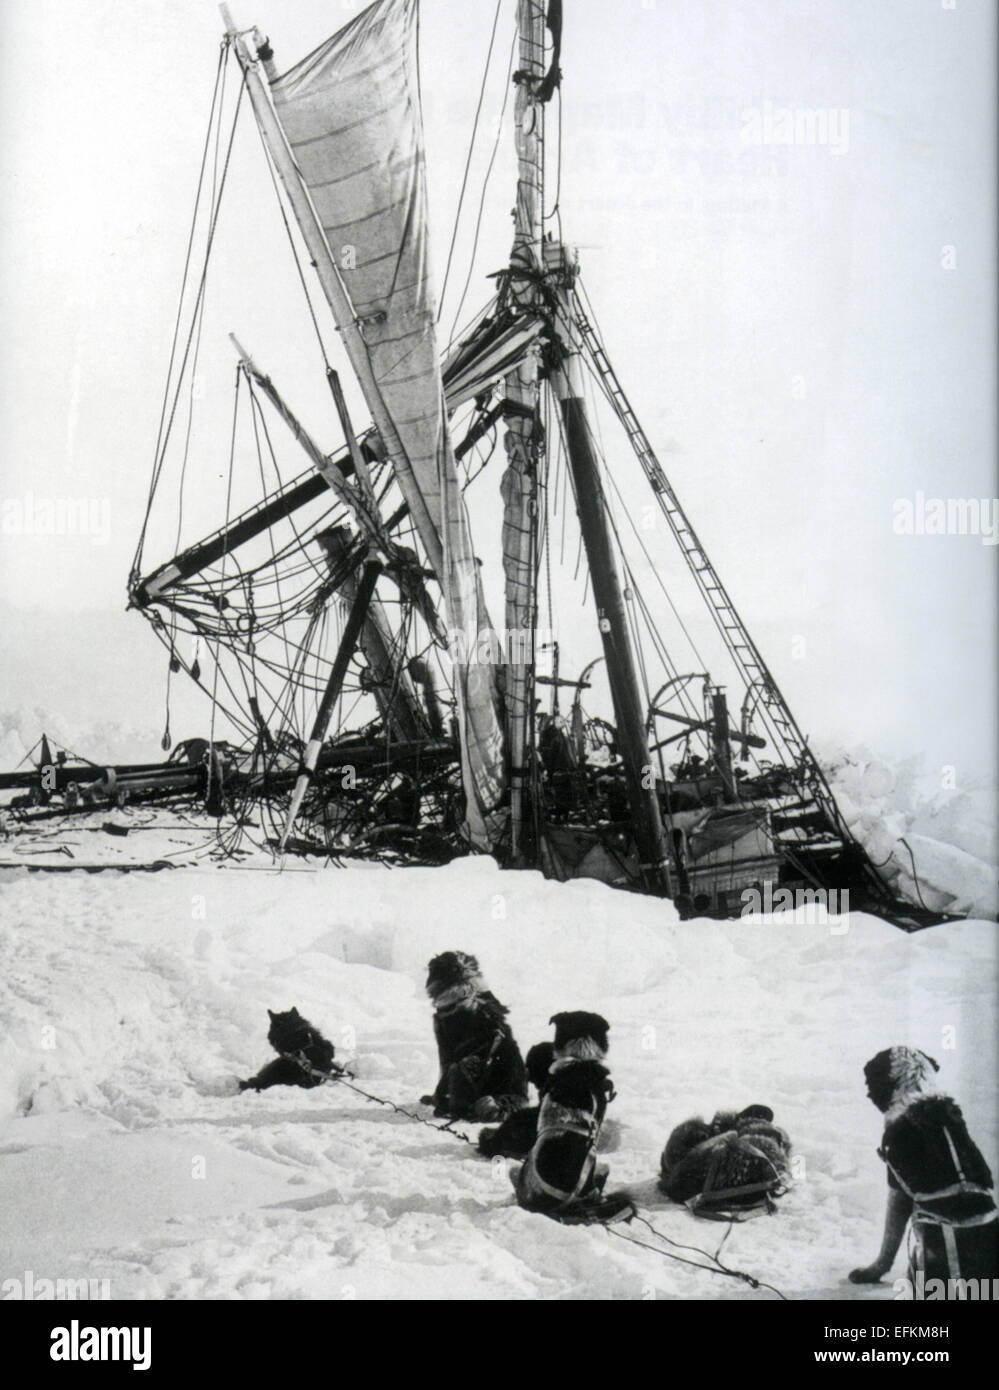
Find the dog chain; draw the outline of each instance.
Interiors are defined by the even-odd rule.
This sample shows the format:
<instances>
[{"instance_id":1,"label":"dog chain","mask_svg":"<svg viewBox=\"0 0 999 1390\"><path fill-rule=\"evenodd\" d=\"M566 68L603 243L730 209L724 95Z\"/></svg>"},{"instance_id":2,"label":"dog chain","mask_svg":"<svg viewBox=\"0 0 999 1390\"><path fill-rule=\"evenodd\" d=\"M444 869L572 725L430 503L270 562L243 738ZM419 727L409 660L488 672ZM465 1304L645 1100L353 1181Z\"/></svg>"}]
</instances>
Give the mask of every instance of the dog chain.
<instances>
[{"instance_id":1,"label":"dog chain","mask_svg":"<svg viewBox=\"0 0 999 1390\"><path fill-rule=\"evenodd\" d=\"M788 1301L785 1295L776 1287L745 1272L728 1268L714 1255L700 1247L687 1245L675 1241L657 1229L635 1209L634 1219L642 1223L656 1236L678 1249L687 1249L703 1255L714 1263L706 1265L655 1247L606 1225L605 1229L611 1234L641 1248L697 1269L742 1280L754 1289L765 1288L774 1292L782 1301ZM341 1068L335 1073L322 1072L311 1065L302 1053L297 1054L283 1053L285 1057L296 1062L309 1074L325 1082L338 1082L370 1101L385 1106L402 1115L438 1132L445 1133L468 1144L474 1142L466 1133L452 1129L453 1120L443 1124L437 1124L387 1100L369 1093L352 1083L356 1078L345 1068ZM731 1224L719 1247L719 1253L731 1228Z\"/></svg>"},{"instance_id":2,"label":"dog chain","mask_svg":"<svg viewBox=\"0 0 999 1390\"><path fill-rule=\"evenodd\" d=\"M700 1247L683 1244L675 1241L653 1226L647 1219L636 1212L635 1218L649 1229L654 1235L678 1249L685 1249L694 1251L713 1261L709 1266L655 1247L617 1230L610 1226L606 1228L610 1233L638 1246L680 1263L709 1272L742 1280L754 1289L765 1288L775 1293L782 1301L789 1301L781 1291L773 1285L757 1278L744 1271L732 1269L722 1263L718 1257Z\"/></svg>"},{"instance_id":3,"label":"dog chain","mask_svg":"<svg viewBox=\"0 0 999 1390\"><path fill-rule=\"evenodd\" d=\"M294 1061L311 1076L318 1078L323 1082L331 1081L340 1083L370 1101L387 1107L400 1114L436 1131L446 1133L469 1144L473 1142L469 1135L451 1128L453 1120L445 1124L437 1124L390 1101L367 1092L344 1078L349 1076L354 1080L354 1075L345 1068L339 1068L337 1072L324 1072L311 1066L304 1054L281 1053L280 1055Z\"/></svg>"}]
</instances>

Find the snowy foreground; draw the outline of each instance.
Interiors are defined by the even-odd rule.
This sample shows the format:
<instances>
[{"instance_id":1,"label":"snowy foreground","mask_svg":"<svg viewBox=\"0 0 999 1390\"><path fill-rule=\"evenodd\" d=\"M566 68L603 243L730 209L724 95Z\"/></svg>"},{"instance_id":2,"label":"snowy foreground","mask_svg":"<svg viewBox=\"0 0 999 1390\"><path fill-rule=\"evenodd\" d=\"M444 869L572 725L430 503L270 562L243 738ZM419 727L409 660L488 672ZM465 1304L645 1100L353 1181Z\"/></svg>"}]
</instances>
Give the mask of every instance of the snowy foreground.
<instances>
[{"instance_id":1,"label":"snowy foreground","mask_svg":"<svg viewBox=\"0 0 999 1390\"><path fill-rule=\"evenodd\" d=\"M365 1089L412 1109L437 1078L430 1009L422 987L428 957L450 947L478 954L487 983L506 1004L521 1048L550 1035L548 1017L561 1009L595 1009L612 1021L610 1064L616 1085L609 1188L628 1187L653 1224L677 1241L714 1251L726 1229L672 1206L654 1190L660 1152L671 1126L692 1114L767 1102L795 1143L797 1182L776 1213L733 1228L722 1259L798 1299L893 1299L892 1283L866 1290L846 1283L846 1271L876 1254L886 1181L876 1153L881 1118L865 1098L862 1063L881 1047L905 1041L933 1053L993 1168L997 1154L995 922L971 921L909 935L859 913L840 921L678 922L671 905L584 883L553 885L534 873L501 873L489 859L467 859L442 869L293 869L186 867L154 874L0 872L0 1279L109 1279L111 1298L257 1298L774 1299L774 1293L679 1264L598 1228L566 1228L515 1207L505 1161L485 1162L467 1146L337 1086L237 1094L236 1081L268 1061L267 1010L296 1007L328 1035ZM643 1226L615 1228L665 1249Z\"/></svg>"}]
</instances>

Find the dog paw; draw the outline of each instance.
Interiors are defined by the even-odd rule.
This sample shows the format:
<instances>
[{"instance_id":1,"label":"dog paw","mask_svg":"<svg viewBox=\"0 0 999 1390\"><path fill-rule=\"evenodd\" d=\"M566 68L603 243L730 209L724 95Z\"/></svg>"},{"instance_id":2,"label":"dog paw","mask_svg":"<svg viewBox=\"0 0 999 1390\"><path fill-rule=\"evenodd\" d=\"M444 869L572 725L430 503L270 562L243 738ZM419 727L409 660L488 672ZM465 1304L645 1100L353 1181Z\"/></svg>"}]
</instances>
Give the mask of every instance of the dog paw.
<instances>
[{"instance_id":1,"label":"dog paw","mask_svg":"<svg viewBox=\"0 0 999 1390\"><path fill-rule=\"evenodd\" d=\"M848 1276L851 1283L858 1284L871 1284L880 1282L882 1278L884 1271L875 1266L870 1266L852 1270Z\"/></svg>"},{"instance_id":2,"label":"dog paw","mask_svg":"<svg viewBox=\"0 0 999 1390\"><path fill-rule=\"evenodd\" d=\"M486 1128L481 1130L478 1139L478 1148L480 1153L489 1158L493 1157L496 1151L494 1147L498 1128Z\"/></svg>"}]
</instances>

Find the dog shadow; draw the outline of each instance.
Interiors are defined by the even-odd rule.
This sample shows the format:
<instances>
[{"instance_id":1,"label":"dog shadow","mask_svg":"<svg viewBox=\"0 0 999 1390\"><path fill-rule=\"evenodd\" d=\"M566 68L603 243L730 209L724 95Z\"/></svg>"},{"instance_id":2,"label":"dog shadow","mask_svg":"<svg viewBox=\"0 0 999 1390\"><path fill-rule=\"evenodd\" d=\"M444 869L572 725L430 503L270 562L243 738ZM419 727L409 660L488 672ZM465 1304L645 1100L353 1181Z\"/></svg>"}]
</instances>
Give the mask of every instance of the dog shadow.
<instances>
[{"instance_id":1,"label":"dog shadow","mask_svg":"<svg viewBox=\"0 0 999 1390\"><path fill-rule=\"evenodd\" d=\"M601 1154L617 1152L621 1144L622 1131L620 1122L606 1118L601 1128L597 1144L597 1152Z\"/></svg>"},{"instance_id":2,"label":"dog shadow","mask_svg":"<svg viewBox=\"0 0 999 1390\"><path fill-rule=\"evenodd\" d=\"M628 1182L624 1184L629 1194L640 1207L647 1211L685 1211L683 1205L672 1202L659 1188L656 1178L635 1182Z\"/></svg>"},{"instance_id":3,"label":"dog shadow","mask_svg":"<svg viewBox=\"0 0 999 1390\"><path fill-rule=\"evenodd\" d=\"M455 1158L466 1162L469 1158L485 1159L473 1141L470 1145L463 1145L460 1150L455 1143L433 1144L420 1147L414 1146L403 1148L393 1148L393 1155L414 1158L426 1158L436 1155Z\"/></svg>"},{"instance_id":4,"label":"dog shadow","mask_svg":"<svg viewBox=\"0 0 999 1390\"><path fill-rule=\"evenodd\" d=\"M360 1122L399 1125L413 1123L406 1116L393 1113L349 1108L336 1109L279 1111L275 1110L261 1110L255 1113L233 1114L229 1116L187 1116L167 1121L156 1121L157 1126L181 1128L194 1124L211 1126L222 1129L259 1128L285 1124L334 1124L338 1122Z\"/></svg>"}]
</instances>

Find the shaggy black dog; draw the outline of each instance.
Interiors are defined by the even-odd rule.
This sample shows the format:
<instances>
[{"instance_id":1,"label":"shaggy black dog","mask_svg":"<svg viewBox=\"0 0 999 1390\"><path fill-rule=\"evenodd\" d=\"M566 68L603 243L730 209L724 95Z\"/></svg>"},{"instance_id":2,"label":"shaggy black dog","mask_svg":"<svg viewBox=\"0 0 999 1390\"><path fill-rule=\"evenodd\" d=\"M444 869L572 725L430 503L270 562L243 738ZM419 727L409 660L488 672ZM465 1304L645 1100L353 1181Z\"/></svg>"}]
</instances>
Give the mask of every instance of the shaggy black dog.
<instances>
[{"instance_id":1,"label":"shaggy black dog","mask_svg":"<svg viewBox=\"0 0 999 1390\"><path fill-rule=\"evenodd\" d=\"M981 1279L994 1282L999 1273L999 1226L991 1170L970 1135L963 1114L954 1099L936 1088L937 1061L919 1049L898 1045L878 1053L864 1068L869 1099L886 1116L880 1154L887 1167L888 1197L881 1248L872 1265L853 1270L848 1277L855 1283L875 1283L890 1271L907 1228L911 1224L908 1277L916 1290L915 1297L954 1299L966 1296L954 1281Z\"/></svg>"},{"instance_id":2,"label":"shaggy black dog","mask_svg":"<svg viewBox=\"0 0 999 1390\"><path fill-rule=\"evenodd\" d=\"M423 1097L423 1103L434 1104L434 1115L478 1121L500 1120L524 1106L527 1099L527 1079L523 1060L506 1018L508 1011L484 986L475 957L459 951L447 951L430 960L425 988L434 1005L434 1031L439 1053L440 1077L433 1095Z\"/></svg>"},{"instance_id":3,"label":"shaggy black dog","mask_svg":"<svg viewBox=\"0 0 999 1390\"><path fill-rule=\"evenodd\" d=\"M554 1058L542 1092L535 1141L525 1162L513 1178L519 1206L564 1220L570 1219L598 1199L607 1177L607 1168L596 1163L596 1147L608 1103L615 1096L609 1073L603 1064L608 1046L609 1023L599 1015L579 1011L557 1014L550 1020L555 1026Z\"/></svg>"},{"instance_id":4,"label":"shaggy black dog","mask_svg":"<svg viewBox=\"0 0 999 1390\"><path fill-rule=\"evenodd\" d=\"M500 1156L523 1159L529 1154L536 1140L539 1105L521 1108L511 1114L496 1128L485 1128L480 1132L478 1142L479 1151L486 1157ZM554 1043L544 1042L532 1047L527 1054L525 1063L528 1080L534 1085L540 1097L543 1092L555 1054Z\"/></svg>"},{"instance_id":5,"label":"shaggy black dog","mask_svg":"<svg viewBox=\"0 0 999 1390\"><path fill-rule=\"evenodd\" d=\"M293 1085L310 1089L323 1083L323 1077L312 1073L336 1074L341 1070L334 1062L334 1047L293 1007L290 1011L282 1013L268 1012L271 1021L268 1033L268 1042L281 1056L264 1066L257 1075L239 1083L240 1090L253 1089L258 1092L275 1085Z\"/></svg>"},{"instance_id":6,"label":"shaggy black dog","mask_svg":"<svg viewBox=\"0 0 999 1390\"><path fill-rule=\"evenodd\" d=\"M773 1112L766 1106L752 1105L739 1112L718 1112L709 1125L699 1118L683 1122L671 1132L661 1158L659 1187L672 1201L688 1204L696 1214L717 1217L743 1215L771 1206L774 1199L785 1191L790 1151L788 1136L773 1124Z\"/></svg>"}]
</instances>

